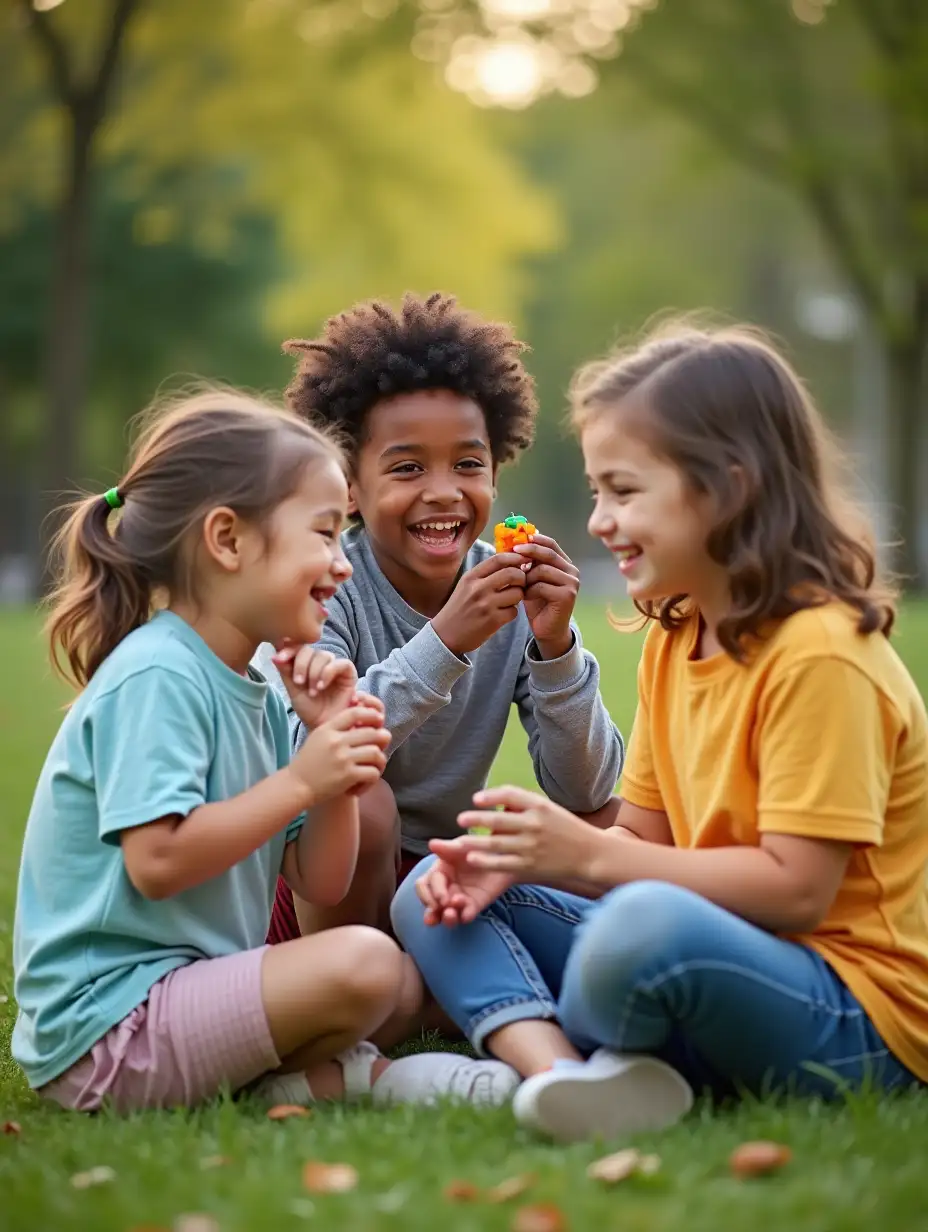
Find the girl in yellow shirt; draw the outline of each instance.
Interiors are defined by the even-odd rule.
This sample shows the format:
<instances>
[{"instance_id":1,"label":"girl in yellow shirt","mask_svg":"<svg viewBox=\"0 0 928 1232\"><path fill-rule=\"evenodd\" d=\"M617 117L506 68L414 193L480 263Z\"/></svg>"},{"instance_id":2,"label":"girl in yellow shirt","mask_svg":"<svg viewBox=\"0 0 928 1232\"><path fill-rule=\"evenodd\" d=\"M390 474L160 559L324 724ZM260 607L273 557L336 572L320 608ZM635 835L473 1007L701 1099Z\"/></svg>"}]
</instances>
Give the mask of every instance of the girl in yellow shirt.
<instances>
[{"instance_id":1,"label":"girl in yellow shirt","mask_svg":"<svg viewBox=\"0 0 928 1232\"><path fill-rule=\"evenodd\" d=\"M573 393L574 416L595 501L588 529L615 555L630 596L650 624L638 673L639 704L624 770L617 826L600 832L539 795L508 786L482 792L459 823L488 830L430 844L434 853L394 900L393 925L436 997L480 1051L511 1063L525 1078L513 1101L519 1119L562 1140L670 1125L691 1107L694 1088L832 1094L867 1083L887 1091L928 1081L928 720L923 700L889 640L895 613L891 591L879 578L866 521L836 486L836 450L799 379L776 352L748 330L702 331L679 327L578 374Z\"/></svg>"}]
</instances>

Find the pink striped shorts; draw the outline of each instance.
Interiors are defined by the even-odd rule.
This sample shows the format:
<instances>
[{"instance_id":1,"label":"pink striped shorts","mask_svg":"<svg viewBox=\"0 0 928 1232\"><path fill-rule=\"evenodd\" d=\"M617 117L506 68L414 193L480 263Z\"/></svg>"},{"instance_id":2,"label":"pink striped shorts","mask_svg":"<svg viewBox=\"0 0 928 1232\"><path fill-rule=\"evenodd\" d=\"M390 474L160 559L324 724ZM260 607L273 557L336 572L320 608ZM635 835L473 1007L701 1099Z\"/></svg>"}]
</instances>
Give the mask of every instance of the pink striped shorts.
<instances>
[{"instance_id":1,"label":"pink striped shorts","mask_svg":"<svg viewBox=\"0 0 928 1232\"><path fill-rule=\"evenodd\" d=\"M174 1106L192 1107L215 1096L226 1085L234 1092L280 1065L265 1014L261 992L261 968L265 947L219 958L195 961L171 972L151 988L147 999L98 1041L91 1050L62 1075L39 1089L38 1093L71 1110L93 1112L106 1101L119 1112Z\"/></svg>"}]
</instances>

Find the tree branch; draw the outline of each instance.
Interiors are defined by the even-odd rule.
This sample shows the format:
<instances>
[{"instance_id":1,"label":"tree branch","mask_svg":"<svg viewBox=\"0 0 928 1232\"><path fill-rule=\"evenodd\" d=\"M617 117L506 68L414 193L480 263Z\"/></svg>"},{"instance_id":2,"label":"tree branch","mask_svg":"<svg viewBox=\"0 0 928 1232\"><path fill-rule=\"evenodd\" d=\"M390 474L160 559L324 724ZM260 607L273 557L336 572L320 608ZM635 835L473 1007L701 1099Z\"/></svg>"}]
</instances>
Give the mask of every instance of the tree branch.
<instances>
[{"instance_id":1,"label":"tree branch","mask_svg":"<svg viewBox=\"0 0 928 1232\"><path fill-rule=\"evenodd\" d=\"M27 27L33 32L41 51L48 63L53 90L62 106L72 112L78 104L78 96L72 76L66 45L59 35L48 13L34 8L31 0L20 0Z\"/></svg>"},{"instance_id":2,"label":"tree branch","mask_svg":"<svg viewBox=\"0 0 928 1232\"><path fill-rule=\"evenodd\" d=\"M781 181L786 175L786 156L783 150L754 136L733 121L731 113L722 106L716 104L713 97L684 82L673 78L638 53L633 56L626 51L620 66L632 75L643 89L651 93L658 102L671 107L680 114L705 131L736 159L766 177Z\"/></svg>"},{"instance_id":3,"label":"tree branch","mask_svg":"<svg viewBox=\"0 0 928 1232\"><path fill-rule=\"evenodd\" d=\"M882 284L878 274L868 261L844 203L845 195L832 164L829 174L829 160L816 124L817 111L800 46L792 30L788 30L780 41L773 84L777 111L785 126L793 157L786 157L784 178L802 194L811 210L825 239L863 303L875 315L884 315L886 307ZM770 26L767 33L772 37L775 32Z\"/></svg>"},{"instance_id":4,"label":"tree branch","mask_svg":"<svg viewBox=\"0 0 928 1232\"><path fill-rule=\"evenodd\" d=\"M835 254L841 267L864 304L875 317L886 320L887 307L880 279L865 258L854 238L850 224L840 204L840 196L831 180L822 175L802 176L795 184L806 201L825 239Z\"/></svg>"},{"instance_id":5,"label":"tree branch","mask_svg":"<svg viewBox=\"0 0 928 1232\"><path fill-rule=\"evenodd\" d=\"M714 94L675 78L636 49L634 55L626 51L622 64L657 101L667 105L695 125L744 166L802 195L825 239L862 302L875 316L886 317L886 303L881 280L867 259L841 200L841 181L828 176L828 161L815 134L812 102L795 40L786 40L772 85L775 113L784 127L785 145L758 138L740 121L738 112L716 102Z\"/></svg>"},{"instance_id":6,"label":"tree branch","mask_svg":"<svg viewBox=\"0 0 928 1232\"><path fill-rule=\"evenodd\" d=\"M892 13L890 9L890 0L849 0L862 27L867 31L874 45L889 59L894 61L905 55L910 46L911 28L918 20L917 11L909 11L902 14L902 24L894 26Z\"/></svg>"},{"instance_id":7,"label":"tree branch","mask_svg":"<svg viewBox=\"0 0 928 1232\"><path fill-rule=\"evenodd\" d=\"M87 104L91 112L94 123L98 122L105 110L107 96L111 86L127 27L139 0L114 0L114 4L108 32L94 79L90 85L86 95Z\"/></svg>"}]
</instances>

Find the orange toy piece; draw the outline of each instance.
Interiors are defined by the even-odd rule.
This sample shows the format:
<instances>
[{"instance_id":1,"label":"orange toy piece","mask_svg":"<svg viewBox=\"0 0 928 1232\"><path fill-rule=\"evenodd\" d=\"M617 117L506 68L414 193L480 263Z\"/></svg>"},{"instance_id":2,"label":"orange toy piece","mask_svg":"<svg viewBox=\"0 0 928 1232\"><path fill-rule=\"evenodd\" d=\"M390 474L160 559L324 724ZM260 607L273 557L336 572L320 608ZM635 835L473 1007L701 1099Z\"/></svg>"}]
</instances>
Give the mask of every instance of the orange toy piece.
<instances>
[{"instance_id":1,"label":"orange toy piece","mask_svg":"<svg viewBox=\"0 0 928 1232\"><path fill-rule=\"evenodd\" d=\"M530 543L530 537L537 533L537 528L522 515L512 514L503 521L495 525L494 530L495 546L497 553L512 551L516 545Z\"/></svg>"}]
</instances>

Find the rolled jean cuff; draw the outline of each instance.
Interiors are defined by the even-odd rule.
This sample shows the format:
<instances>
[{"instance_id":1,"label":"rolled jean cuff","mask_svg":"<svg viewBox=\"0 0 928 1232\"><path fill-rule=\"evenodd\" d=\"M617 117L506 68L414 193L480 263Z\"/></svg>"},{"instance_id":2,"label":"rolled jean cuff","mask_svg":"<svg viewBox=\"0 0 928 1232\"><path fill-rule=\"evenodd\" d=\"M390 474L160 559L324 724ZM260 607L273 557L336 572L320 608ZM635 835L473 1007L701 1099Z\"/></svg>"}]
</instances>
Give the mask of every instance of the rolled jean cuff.
<instances>
[{"instance_id":1,"label":"rolled jean cuff","mask_svg":"<svg viewBox=\"0 0 928 1232\"><path fill-rule=\"evenodd\" d=\"M524 999L520 998L496 1004L471 1020L468 1026L467 1035L478 1056L491 1057L484 1045L490 1035L503 1027L519 1021L544 1020L557 1020L557 1006L552 1002L536 998Z\"/></svg>"}]
</instances>

